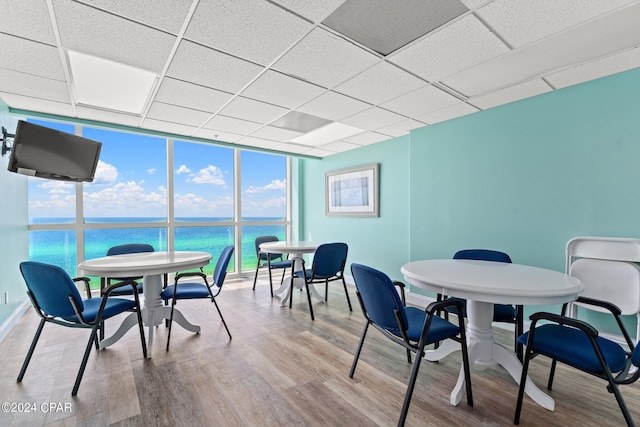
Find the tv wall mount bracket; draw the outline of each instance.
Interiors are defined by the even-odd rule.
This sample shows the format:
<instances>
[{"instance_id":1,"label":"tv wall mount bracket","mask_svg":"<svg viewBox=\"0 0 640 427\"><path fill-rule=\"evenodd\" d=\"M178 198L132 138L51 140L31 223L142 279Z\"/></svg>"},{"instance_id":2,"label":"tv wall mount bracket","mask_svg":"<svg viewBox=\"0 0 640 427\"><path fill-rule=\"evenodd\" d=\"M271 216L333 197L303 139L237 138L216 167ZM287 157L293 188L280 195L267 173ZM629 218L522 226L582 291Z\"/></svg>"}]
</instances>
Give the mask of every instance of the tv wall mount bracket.
<instances>
[{"instance_id":1,"label":"tv wall mount bracket","mask_svg":"<svg viewBox=\"0 0 640 427\"><path fill-rule=\"evenodd\" d=\"M9 138L10 139L15 138L15 134L11 134L7 132L7 131L3 126L2 128L2 150L1 152L3 157L11 150L12 146L7 143Z\"/></svg>"}]
</instances>

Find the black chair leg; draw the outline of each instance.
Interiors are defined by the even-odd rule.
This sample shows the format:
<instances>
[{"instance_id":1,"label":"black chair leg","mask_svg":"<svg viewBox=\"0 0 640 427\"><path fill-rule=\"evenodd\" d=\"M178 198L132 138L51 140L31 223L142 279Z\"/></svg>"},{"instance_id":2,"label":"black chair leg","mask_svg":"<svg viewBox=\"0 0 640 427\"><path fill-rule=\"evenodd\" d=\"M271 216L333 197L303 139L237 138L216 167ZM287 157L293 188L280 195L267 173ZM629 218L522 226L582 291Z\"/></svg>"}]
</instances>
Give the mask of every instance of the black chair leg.
<instances>
[{"instance_id":1,"label":"black chair leg","mask_svg":"<svg viewBox=\"0 0 640 427\"><path fill-rule=\"evenodd\" d=\"M272 272L270 267L268 268L269 280L271 296L273 299L273 289L272 276Z\"/></svg>"},{"instance_id":2,"label":"black chair leg","mask_svg":"<svg viewBox=\"0 0 640 427\"><path fill-rule=\"evenodd\" d=\"M87 345L85 351L79 371L77 375L75 383L72 392L72 396L76 396L82 379L91 350L93 342L95 338L97 333L97 329L99 328L99 323L98 321L92 329L90 337Z\"/></svg>"},{"instance_id":3,"label":"black chair leg","mask_svg":"<svg viewBox=\"0 0 640 427\"><path fill-rule=\"evenodd\" d=\"M42 331L46 321L43 317L40 322L35 335L33 339L18 376L17 382L21 382L23 378L31 359Z\"/></svg>"},{"instance_id":4,"label":"black chair leg","mask_svg":"<svg viewBox=\"0 0 640 427\"><path fill-rule=\"evenodd\" d=\"M213 301L216 308L219 314L223 324L229 336L229 337L231 341L232 337L222 314L217 303L214 297Z\"/></svg>"},{"instance_id":5,"label":"black chair leg","mask_svg":"<svg viewBox=\"0 0 640 427\"><path fill-rule=\"evenodd\" d=\"M254 279L253 288L253 290L255 290L257 279L258 274L260 265L260 263L258 259L258 264L256 268Z\"/></svg>"},{"instance_id":6,"label":"black chair leg","mask_svg":"<svg viewBox=\"0 0 640 427\"><path fill-rule=\"evenodd\" d=\"M521 364L523 360L523 345L518 342L518 338L524 333L523 325L524 321L524 305L516 305L516 313L515 336L515 344L514 344L517 356Z\"/></svg>"},{"instance_id":7,"label":"black chair leg","mask_svg":"<svg viewBox=\"0 0 640 427\"><path fill-rule=\"evenodd\" d=\"M146 340L144 332L144 328L141 313L141 309L138 296L135 296L137 306L136 309L140 334L143 353L144 358L146 359L147 357L147 351Z\"/></svg>"},{"instance_id":8,"label":"black chair leg","mask_svg":"<svg viewBox=\"0 0 640 427\"><path fill-rule=\"evenodd\" d=\"M548 390L551 390L555 373L556 366L557 362L554 358L552 361L549 377L547 387Z\"/></svg>"},{"instance_id":9,"label":"black chair leg","mask_svg":"<svg viewBox=\"0 0 640 427\"><path fill-rule=\"evenodd\" d=\"M397 425L400 427L404 426L409 407L418 373L422 358L424 348L424 344L421 344L418 348L414 362L409 382L407 388L403 405L401 412L400 418Z\"/></svg>"},{"instance_id":10,"label":"black chair leg","mask_svg":"<svg viewBox=\"0 0 640 427\"><path fill-rule=\"evenodd\" d=\"M361 336L352 364L349 375L350 378L353 378L358 360L361 352L366 335L369 325L370 321L366 321L365 325L361 334Z\"/></svg>"},{"instance_id":11,"label":"black chair leg","mask_svg":"<svg viewBox=\"0 0 640 427\"><path fill-rule=\"evenodd\" d=\"M518 425L519 423L521 412L525 387L526 383L528 368L531 352L527 349L525 352L521 378L520 383L517 400L516 409L514 417L514 424Z\"/></svg>"},{"instance_id":12,"label":"black chair leg","mask_svg":"<svg viewBox=\"0 0 640 427\"><path fill-rule=\"evenodd\" d=\"M314 321L314 316L311 298L309 286L309 285L305 280L305 286L308 300L309 308L310 308L311 320Z\"/></svg>"},{"instance_id":13,"label":"black chair leg","mask_svg":"<svg viewBox=\"0 0 640 427\"><path fill-rule=\"evenodd\" d=\"M343 286L347 300L350 312L351 311L353 311L352 308L349 295L344 277L342 277Z\"/></svg>"},{"instance_id":14,"label":"black chair leg","mask_svg":"<svg viewBox=\"0 0 640 427\"><path fill-rule=\"evenodd\" d=\"M169 322L169 327L167 339L166 351L170 350L169 349L170 339L172 327L174 310L175 304L175 292L174 294L174 298L173 298L171 310Z\"/></svg>"}]
</instances>

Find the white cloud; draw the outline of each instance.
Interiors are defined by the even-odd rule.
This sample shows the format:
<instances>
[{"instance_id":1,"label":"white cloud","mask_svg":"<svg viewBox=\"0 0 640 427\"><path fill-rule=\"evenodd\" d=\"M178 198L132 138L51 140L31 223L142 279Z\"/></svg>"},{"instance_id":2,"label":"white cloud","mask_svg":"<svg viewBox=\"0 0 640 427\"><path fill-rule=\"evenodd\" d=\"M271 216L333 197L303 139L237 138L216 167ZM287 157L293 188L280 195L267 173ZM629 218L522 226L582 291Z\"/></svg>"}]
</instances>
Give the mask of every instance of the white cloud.
<instances>
[{"instance_id":1,"label":"white cloud","mask_svg":"<svg viewBox=\"0 0 640 427\"><path fill-rule=\"evenodd\" d=\"M99 160L93 182L88 185L107 185L111 184L116 181L118 174L117 168L112 165Z\"/></svg>"},{"instance_id":2,"label":"white cloud","mask_svg":"<svg viewBox=\"0 0 640 427\"><path fill-rule=\"evenodd\" d=\"M129 181L116 184L98 191L84 193L85 209L88 214L98 216L109 216L114 213L119 216L139 216L142 206L145 211L149 212L149 216L164 216L166 208L166 189L160 186L157 192L153 192L146 193L143 187L138 183L134 181Z\"/></svg>"},{"instance_id":3,"label":"white cloud","mask_svg":"<svg viewBox=\"0 0 640 427\"><path fill-rule=\"evenodd\" d=\"M176 174L190 173L191 171L186 165L182 165L176 170Z\"/></svg>"},{"instance_id":4,"label":"white cloud","mask_svg":"<svg viewBox=\"0 0 640 427\"><path fill-rule=\"evenodd\" d=\"M38 185L38 189L39 188L46 190L51 194L67 194L72 193L74 188L75 188L75 184L70 182L59 181L51 180L47 180Z\"/></svg>"},{"instance_id":5,"label":"white cloud","mask_svg":"<svg viewBox=\"0 0 640 427\"><path fill-rule=\"evenodd\" d=\"M156 174L154 173L158 170L155 168L151 168L147 170L147 173L151 175Z\"/></svg>"},{"instance_id":6,"label":"white cloud","mask_svg":"<svg viewBox=\"0 0 640 427\"><path fill-rule=\"evenodd\" d=\"M210 165L207 167L202 169L197 173L191 174L188 181L198 184L209 184L225 186L224 174L221 169L215 166Z\"/></svg>"},{"instance_id":7,"label":"white cloud","mask_svg":"<svg viewBox=\"0 0 640 427\"><path fill-rule=\"evenodd\" d=\"M261 193L267 191L282 191L286 190L286 180L275 180L270 183L266 185L261 187L257 187L251 186L246 190L246 193Z\"/></svg>"}]
</instances>

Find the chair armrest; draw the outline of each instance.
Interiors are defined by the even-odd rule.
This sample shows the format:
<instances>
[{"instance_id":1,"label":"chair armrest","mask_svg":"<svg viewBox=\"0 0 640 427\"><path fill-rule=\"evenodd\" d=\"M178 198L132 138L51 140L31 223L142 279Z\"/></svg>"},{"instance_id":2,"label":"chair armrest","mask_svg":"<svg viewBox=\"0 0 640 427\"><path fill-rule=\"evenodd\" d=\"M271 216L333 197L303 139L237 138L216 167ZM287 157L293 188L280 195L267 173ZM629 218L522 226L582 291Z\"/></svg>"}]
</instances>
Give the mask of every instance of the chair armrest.
<instances>
[{"instance_id":1,"label":"chair armrest","mask_svg":"<svg viewBox=\"0 0 640 427\"><path fill-rule=\"evenodd\" d=\"M77 277L72 279L74 283L80 282L80 281L84 282L85 289L87 297L88 298L90 299L92 297L91 293L90 284L90 278L86 277L87 276L83 276L81 277Z\"/></svg>"},{"instance_id":2,"label":"chair armrest","mask_svg":"<svg viewBox=\"0 0 640 427\"><path fill-rule=\"evenodd\" d=\"M406 286L403 282L399 281L393 281L394 286L398 287L400 291L401 299L404 306L406 306L405 294L405 290Z\"/></svg>"},{"instance_id":3,"label":"chair armrest","mask_svg":"<svg viewBox=\"0 0 640 427\"><path fill-rule=\"evenodd\" d=\"M531 328L532 330L538 321L543 320L549 321L579 329L588 335L594 338L598 336L598 331L594 327L587 323L581 320L575 319L560 315L546 312L538 312L531 315L530 320L532 321Z\"/></svg>"},{"instance_id":4,"label":"chair armrest","mask_svg":"<svg viewBox=\"0 0 640 427\"><path fill-rule=\"evenodd\" d=\"M104 297L108 297L109 295L114 289L119 288L125 286L132 286L135 295L137 296L138 294L138 287L137 289L138 284L136 281L130 280L124 280L126 281L122 281L111 284L104 289L103 294Z\"/></svg>"},{"instance_id":5,"label":"chair armrest","mask_svg":"<svg viewBox=\"0 0 640 427\"><path fill-rule=\"evenodd\" d=\"M441 311L446 307L455 306L457 311L457 316L462 316L462 311L463 313L464 306L462 302L455 299L444 299L446 300L432 302L426 307L425 311L432 315L437 311Z\"/></svg>"},{"instance_id":6,"label":"chair armrest","mask_svg":"<svg viewBox=\"0 0 640 427\"><path fill-rule=\"evenodd\" d=\"M604 308L608 310L613 314L619 316L621 315L621 311L619 307L609 302L590 298L586 297L578 297L577 302L600 307Z\"/></svg>"},{"instance_id":7,"label":"chair armrest","mask_svg":"<svg viewBox=\"0 0 640 427\"><path fill-rule=\"evenodd\" d=\"M175 277L174 282L177 283L179 279L186 277L198 277L206 281L206 276L207 275L202 272L186 272L182 273L178 273Z\"/></svg>"}]
</instances>

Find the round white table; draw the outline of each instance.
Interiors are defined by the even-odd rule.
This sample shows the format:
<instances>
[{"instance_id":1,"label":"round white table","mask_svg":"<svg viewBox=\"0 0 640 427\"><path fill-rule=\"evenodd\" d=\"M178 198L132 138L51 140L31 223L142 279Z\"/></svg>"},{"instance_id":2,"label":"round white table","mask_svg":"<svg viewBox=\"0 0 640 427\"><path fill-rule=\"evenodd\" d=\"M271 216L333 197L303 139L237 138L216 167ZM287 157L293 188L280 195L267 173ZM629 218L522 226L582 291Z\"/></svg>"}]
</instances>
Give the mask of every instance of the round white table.
<instances>
[{"instance_id":1,"label":"round white table","mask_svg":"<svg viewBox=\"0 0 640 427\"><path fill-rule=\"evenodd\" d=\"M584 285L576 278L560 272L524 265L486 261L445 259L415 261L406 264L400 269L407 282L416 287L445 295L467 299L467 339L470 364L500 364L519 383L522 369L522 365L514 352L495 342L492 331L493 311L493 303L525 305L538 305L561 304L575 300L584 289ZM527 379L525 391L533 400L548 410L554 410L554 400L535 385L531 380ZM426 351L425 358L431 361L439 360L452 352L461 349L457 343L447 339L436 350ZM451 404L456 405L460 402L464 389L464 373L462 368L459 377L450 398Z\"/></svg>"},{"instance_id":2,"label":"round white table","mask_svg":"<svg viewBox=\"0 0 640 427\"><path fill-rule=\"evenodd\" d=\"M143 322L149 327L148 348L152 348L154 327L160 324L165 319L170 319L171 308L164 305L160 296L162 292L162 277L164 273L181 271L200 267L208 264L212 257L210 253L191 251L159 251L109 256L85 261L78 265L78 272L83 275L116 278L135 277L142 276L144 297L143 301L142 314ZM137 316L132 312L123 322L118 329L112 336L101 341L100 348L108 347L120 339L129 329L137 324ZM174 309L174 321L191 332L200 332L200 326L192 325L178 310ZM148 351L148 357L151 357L151 351Z\"/></svg>"},{"instance_id":3,"label":"round white table","mask_svg":"<svg viewBox=\"0 0 640 427\"><path fill-rule=\"evenodd\" d=\"M289 241L268 242L260 244L260 250L265 253L272 254L289 254L292 261L293 272L303 270L303 255L309 253L314 253L319 244L309 241ZM293 281L293 287L301 289L304 285L304 279L294 277L292 273L292 276L285 278L282 285L278 289L274 291L274 294L281 297L281 305L285 305L291 297L291 289L292 291L291 281ZM319 294L313 285L309 285L309 289L312 296L320 301L325 302L324 297Z\"/></svg>"}]
</instances>

